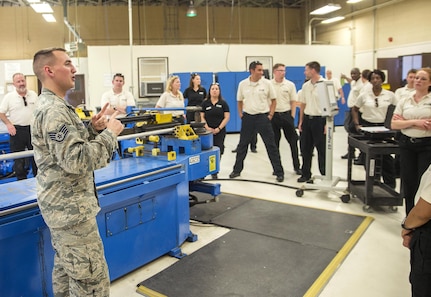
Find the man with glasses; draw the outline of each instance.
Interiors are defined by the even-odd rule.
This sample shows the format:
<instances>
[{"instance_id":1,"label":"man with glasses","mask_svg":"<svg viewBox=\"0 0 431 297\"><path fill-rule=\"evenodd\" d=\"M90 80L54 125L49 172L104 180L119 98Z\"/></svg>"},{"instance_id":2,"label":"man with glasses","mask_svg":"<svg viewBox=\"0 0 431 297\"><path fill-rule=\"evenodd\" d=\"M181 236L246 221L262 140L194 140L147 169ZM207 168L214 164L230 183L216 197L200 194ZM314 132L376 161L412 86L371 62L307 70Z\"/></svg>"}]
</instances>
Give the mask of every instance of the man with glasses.
<instances>
[{"instance_id":1,"label":"man with glasses","mask_svg":"<svg viewBox=\"0 0 431 297\"><path fill-rule=\"evenodd\" d=\"M120 73L116 73L113 77L112 84L113 88L106 92L102 95L101 104L102 108L106 103L109 103L109 106L105 113L106 115L110 115L117 111L121 115L126 115L127 111L126 112L127 106L135 106L136 104L133 95L129 91L123 90L123 87L125 82L124 75Z\"/></svg>"},{"instance_id":2,"label":"man with glasses","mask_svg":"<svg viewBox=\"0 0 431 297\"><path fill-rule=\"evenodd\" d=\"M275 143L271 122L275 112L276 102L276 94L271 82L263 77L263 65L258 61L252 61L249 66L250 76L239 83L237 94L237 100L239 116L242 120L240 135L240 140L237 149L236 161L233 170L229 176L231 178L239 177L244 165L244 160L247 154L247 148L255 133L259 133L266 147L268 156L271 162L273 169L273 174L276 175L276 179L279 183L284 181L284 171L281 163L279 151Z\"/></svg>"},{"instance_id":3,"label":"man with glasses","mask_svg":"<svg viewBox=\"0 0 431 297\"><path fill-rule=\"evenodd\" d=\"M17 152L34 149L31 143L30 124L33 118L33 111L35 110L38 99L37 94L33 91L27 89L25 77L22 73L15 73L12 78L15 90L5 95L0 106L0 118L6 126L10 135L10 148L12 152ZM18 180L26 179L28 172L26 165L25 158L15 159L13 169ZM35 177L37 173L37 167L32 156L31 159L32 172Z\"/></svg>"},{"instance_id":4,"label":"man with glasses","mask_svg":"<svg viewBox=\"0 0 431 297\"><path fill-rule=\"evenodd\" d=\"M277 147L279 147L281 136L281 130L283 130L284 135L290 146L290 147L294 170L297 175L301 175L302 173L299 162L298 151L298 135L295 129L294 120L296 111L296 107L298 104L296 87L294 83L285 78L286 69L284 64L278 63L273 66L273 78L271 81L276 92L277 103L274 115L271 121Z\"/></svg>"}]
</instances>

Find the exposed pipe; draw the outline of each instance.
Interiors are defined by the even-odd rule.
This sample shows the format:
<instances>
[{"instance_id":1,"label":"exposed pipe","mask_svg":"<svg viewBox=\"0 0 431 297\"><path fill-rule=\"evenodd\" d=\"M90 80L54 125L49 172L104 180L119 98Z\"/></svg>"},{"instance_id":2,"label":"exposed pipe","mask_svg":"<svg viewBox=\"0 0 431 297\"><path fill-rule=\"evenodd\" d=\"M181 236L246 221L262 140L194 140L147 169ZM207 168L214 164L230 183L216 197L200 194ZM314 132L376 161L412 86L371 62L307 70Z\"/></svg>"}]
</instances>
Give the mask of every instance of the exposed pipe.
<instances>
[{"instance_id":1,"label":"exposed pipe","mask_svg":"<svg viewBox=\"0 0 431 297\"><path fill-rule=\"evenodd\" d=\"M128 4L129 24L129 35L130 55L130 63L131 61L130 68L130 78L131 84L129 88L130 92L133 94L134 87L133 70L133 32L132 13L132 0L128 0Z\"/></svg>"},{"instance_id":2,"label":"exposed pipe","mask_svg":"<svg viewBox=\"0 0 431 297\"><path fill-rule=\"evenodd\" d=\"M117 137L117 141L119 141L141 137L149 136L152 135L165 134L173 132L175 128L166 128L164 129L163 129L132 134L120 136ZM28 150L24 151L5 154L0 154L0 161L7 160L9 160L21 158L30 157L34 155L34 151L32 150Z\"/></svg>"},{"instance_id":3,"label":"exposed pipe","mask_svg":"<svg viewBox=\"0 0 431 297\"><path fill-rule=\"evenodd\" d=\"M313 21L320 20L324 20L324 18L316 17L312 18L311 18L308 24L308 45L312 45L312 27L311 25Z\"/></svg>"},{"instance_id":4,"label":"exposed pipe","mask_svg":"<svg viewBox=\"0 0 431 297\"><path fill-rule=\"evenodd\" d=\"M393 0L380 4L371 6L371 7L360 10L344 15L345 17L346 18L358 15L364 13L381 8L385 7L386 6L391 5L396 3L406 1L404 0Z\"/></svg>"}]
</instances>

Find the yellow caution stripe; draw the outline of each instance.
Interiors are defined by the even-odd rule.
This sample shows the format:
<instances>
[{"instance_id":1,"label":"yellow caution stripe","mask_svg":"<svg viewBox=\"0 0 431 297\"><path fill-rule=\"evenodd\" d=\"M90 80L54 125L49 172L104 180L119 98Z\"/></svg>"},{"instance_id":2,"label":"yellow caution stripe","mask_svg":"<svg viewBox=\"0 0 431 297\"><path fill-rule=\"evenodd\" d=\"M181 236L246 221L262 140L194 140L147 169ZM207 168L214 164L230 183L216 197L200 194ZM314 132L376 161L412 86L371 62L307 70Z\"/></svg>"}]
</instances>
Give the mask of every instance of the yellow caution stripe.
<instances>
[{"instance_id":1,"label":"yellow caution stripe","mask_svg":"<svg viewBox=\"0 0 431 297\"><path fill-rule=\"evenodd\" d=\"M168 297L168 296L155 291L146 287L142 285L138 284L136 291L138 293L146 297Z\"/></svg>"},{"instance_id":2,"label":"yellow caution stripe","mask_svg":"<svg viewBox=\"0 0 431 297\"><path fill-rule=\"evenodd\" d=\"M374 218L366 216L360 225L352 235L329 264L304 295L304 297L314 297L318 295L341 264L347 256L348 254L371 223Z\"/></svg>"}]
</instances>

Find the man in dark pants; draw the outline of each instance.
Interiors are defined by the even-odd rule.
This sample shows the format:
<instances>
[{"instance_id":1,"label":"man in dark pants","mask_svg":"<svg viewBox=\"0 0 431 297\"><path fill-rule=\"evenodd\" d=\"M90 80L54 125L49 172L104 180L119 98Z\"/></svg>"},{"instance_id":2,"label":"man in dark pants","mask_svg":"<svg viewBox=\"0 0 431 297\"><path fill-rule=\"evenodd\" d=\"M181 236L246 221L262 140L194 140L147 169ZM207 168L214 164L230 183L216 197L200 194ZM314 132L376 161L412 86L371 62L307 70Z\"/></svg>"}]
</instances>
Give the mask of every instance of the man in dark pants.
<instances>
[{"instance_id":1,"label":"man in dark pants","mask_svg":"<svg viewBox=\"0 0 431 297\"><path fill-rule=\"evenodd\" d=\"M11 152L19 152L33 149L31 142L30 125L38 99L37 94L33 91L27 90L25 76L21 73L15 73L12 78L15 90L5 95L0 106L0 118L5 124L10 135L10 146ZM25 158L14 159L14 171L18 180L27 179L27 169L25 165ZM37 167L32 156L31 158L32 172L35 177L37 174Z\"/></svg>"},{"instance_id":2,"label":"man in dark pants","mask_svg":"<svg viewBox=\"0 0 431 297\"><path fill-rule=\"evenodd\" d=\"M309 182L312 176L311 171L313 149L316 147L318 154L318 158L319 170L322 175L325 175L325 158L326 154L325 149L325 140L326 118L322 117L322 113L320 103L317 92L316 84L325 80L320 75L320 64L315 61L306 64L304 73L308 81L303 84L300 99L300 117L298 127L301 134L300 139L303 162L302 169L302 176L298 178L297 182Z\"/></svg>"},{"instance_id":3,"label":"man in dark pants","mask_svg":"<svg viewBox=\"0 0 431 297\"><path fill-rule=\"evenodd\" d=\"M297 103L297 94L295 84L285 78L286 69L284 64L278 63L273 66L273 78L271 81L276 92L277 99L277 103L273 119L271 120L277 147L279 148L279 145L281 137L281 130L283 130L284 135L290 146L293 165L295 173L301 175L302 173L299 162L298 151L298 140L299 138L294 125L294 119Z\"/></svg>"},{"instance_id":4,"label":"man in dark pants","mask_svg":"<svg viewBox=\"0 0 431 297\"><path fill-rule=\"evenodd\" d=\"M257 133L255 133L252 138L250 144L250 151L254 153L257 153ZM233 151L232 149L232 153L236 153L238 148L238 144L237 146Z\"/></svg>"},{"instance_id":5,"label":"man in dark pants","mask_svg":"<svg viewBox=\"0 0 431 297\"><path fill-rule=\"evenodd\" d=\"M239 177L244 165L244 160L247 154L247 148L255 133L259 133L266 147L268 156L273 167L273 172L277 177L278 182L284 182L284 171L281 163L279 151L276 146L271 121L274 115L276 105L275 92L271 82L263 77L263 68L262 63L255 61L249 65L250 76L239 83L237 95L238 109L239 115L242 119L240 135L240 141L238 145L235 165L232 172L228 177L232 178ZM271 105L267 104L271 101Z\"/></svg>"}]
</instances>

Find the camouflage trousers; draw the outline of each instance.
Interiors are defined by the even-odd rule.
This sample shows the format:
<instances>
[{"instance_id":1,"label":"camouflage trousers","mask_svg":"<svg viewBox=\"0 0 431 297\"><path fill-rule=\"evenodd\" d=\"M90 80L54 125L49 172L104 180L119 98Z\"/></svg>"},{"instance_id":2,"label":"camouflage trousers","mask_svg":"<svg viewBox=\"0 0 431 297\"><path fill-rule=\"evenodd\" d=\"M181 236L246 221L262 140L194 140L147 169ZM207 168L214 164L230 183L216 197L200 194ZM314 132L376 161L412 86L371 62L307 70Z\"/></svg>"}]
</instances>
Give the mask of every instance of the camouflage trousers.
<instances>
[{"instance_id":1,"label":"camouflage trousers","mask_svg":"<svg viewBox=\"0 0 431 297\"><path fill-rule=\"evenodd\" d=\"M66 229L51 229L52 244L55 251L54 266L52 274L53 289L55 297L82 297L86 296L99 297L104 297L109 296L110 288L110 282L108 269L104 254L104 250L98 229L96 218Z\"/></svg>"}]
</instances>

